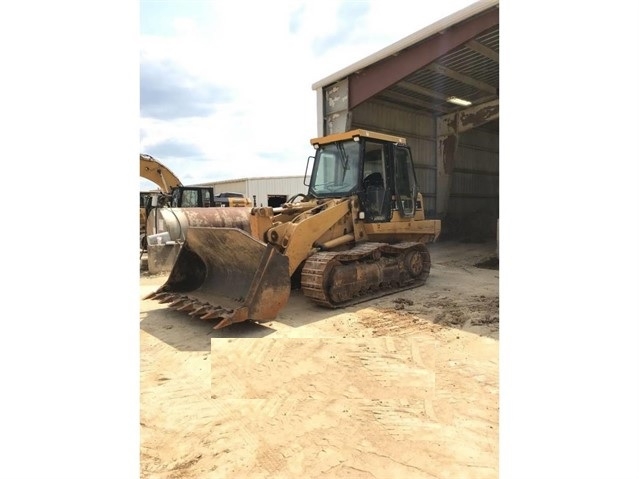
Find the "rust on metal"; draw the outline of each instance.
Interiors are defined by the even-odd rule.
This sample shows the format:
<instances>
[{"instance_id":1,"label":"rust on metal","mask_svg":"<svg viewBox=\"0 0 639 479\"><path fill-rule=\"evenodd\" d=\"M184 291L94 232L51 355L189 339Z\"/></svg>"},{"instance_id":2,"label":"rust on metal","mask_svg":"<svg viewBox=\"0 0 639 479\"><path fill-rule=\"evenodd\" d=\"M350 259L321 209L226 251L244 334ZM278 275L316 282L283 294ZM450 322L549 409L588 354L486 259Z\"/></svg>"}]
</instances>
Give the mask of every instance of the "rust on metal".
<instances>
[{"instance_id":1,"label":"rust on metal","mask_svg":"<svg viewBox=\"0 0 639 479\"><path fill-rule=\"evenodd\" d=\"M499 118L499 98L466 108L458 112L451 113L440 117L437 120L438 137L445 137L450 135L459 134L472 129Z\"/></svg>"},{"instance_id":2,"label":"rust on metal","mask_svg":"<svg viewBox=\"0 0 639 479\"><path fill-rule=\"evenodd\" d=\"M199 306L193 308L193 309L189 314L192 316L198 316L207 312L209 308L209 305L204 305L201 303L196 301L195 303L199 305Z\"/></svg>"},{"instance_id":3,"label":"rust on metal","mask_svg":"<svg viewBox=\"0 0 639 479\"><path fill-rule=\"evenodd\" d=\"M475 108L470 108L459 113L459 121L458 131L465 131L477 127L494 120L499 117L499 102L497 99L496 101L490 102L484 105L479 105Z\"/></svg>"},{"instance_id":4,"label":"rust on metal","mask_svg":"<svg viewBox=\"0 0 639 479\"><path fill-rule=\"evenodd\" d=\"M167 280L161 288L149 297L164 303L172 303L168 306L177 309L186 308L191 316L198 316L203 320L221 319L216 328L246 320L265 321L274 319L286 303L290 294L290 282L288 258L280 253L273 247L253 238L245 231L236 227L192 227L187 230L185 242ZM231 213L225 219L239 218L242 222L242 215ZM226 210L240 210L243 208L226 208Z\"/></svg>"},{"instance_id":5,"label":"rust on metal","mask_svg":"<svg viewBox=\"0 0 639 479\"><path fill-rule=\"evenodd\" d=\"M455 160L457 149L458 139L457 135L450 135L438 140L441 142L444 171L447 174L452 174L454 169Z\"/></svg>"},{"instance_id":6,"label":"rust on metal","mask_svg":"<svg viewBox=\"0 0 639 479\"><path fill-rule=\"evenodd\" d=\"M196 302L192 301L188 301L183 304L183 305L176 308L175 309L179 311L187 312L192 311L195 307Z\"/></svg>"},{"instance_id":7,"label":"rust on metal","mask_svg":"<svg viewBox=\"0 0 639 479\"><path fill-rule=\"evenodd\" d=\"M187 296L182 296L177 299L169 304L169 308L177 309L187 302L189 301Z\"/></svg>"},{"instance_id":8,"label":"rust on metal","mask_svg":"<svg viewBox=\"0 0 639 479\"><path fill-rule=\"evenodd\" d=\"M175 295L168 295L159 300L159 303L163 304L170 303L174 302L176 297Z\"/></svg>"},{"instance_id":9,"label":"rust on metal","mask_svg":"<svg viewBox=\"0 0 639 479\"><path fill-rule=\"evenodd\" d=\"M302 290L304 295L312 301L324 307L338 308L394 293L424 284L430 271L430 258L425 244L417 242L405 242L392 245L372 242L361 244L349 250L341 252L319 252L310 257L306 262L302 272Z\"/></svg>"}]
</instances>

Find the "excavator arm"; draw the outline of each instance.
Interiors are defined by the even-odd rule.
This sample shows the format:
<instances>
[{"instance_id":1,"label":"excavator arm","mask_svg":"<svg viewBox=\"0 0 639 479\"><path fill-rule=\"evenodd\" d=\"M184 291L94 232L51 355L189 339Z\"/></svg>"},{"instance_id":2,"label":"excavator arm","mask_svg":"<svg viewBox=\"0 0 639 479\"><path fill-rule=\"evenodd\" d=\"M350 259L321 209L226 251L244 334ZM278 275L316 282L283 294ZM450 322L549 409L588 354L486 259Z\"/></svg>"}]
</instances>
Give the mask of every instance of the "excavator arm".
<instances>
[{"instance_id":1,"label":"excavator arm","mask_svg":"<svg viewBox=\"0 0 639 479\"><path fill-rule=\"evenodd\" d=\"M150 155L140 154L140 176L158 185L163 193L170 193L173 187L183 186L181 182L173 172L164 165Z\"/></svg>"}]
</instances>

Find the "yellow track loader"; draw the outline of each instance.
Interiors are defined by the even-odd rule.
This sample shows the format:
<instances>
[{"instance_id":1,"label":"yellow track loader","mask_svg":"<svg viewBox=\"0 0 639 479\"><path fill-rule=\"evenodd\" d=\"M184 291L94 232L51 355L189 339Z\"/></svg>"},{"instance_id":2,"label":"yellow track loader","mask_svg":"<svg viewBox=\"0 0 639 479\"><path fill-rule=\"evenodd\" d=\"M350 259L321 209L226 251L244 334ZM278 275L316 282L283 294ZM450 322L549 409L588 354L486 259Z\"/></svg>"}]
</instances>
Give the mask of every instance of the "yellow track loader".
<instances>
[{"instance_id":1,"label":"yellow track loader","mask_svg":"<svg viewBox=\"0 0 639 479\"><path fill-rule=\"evenodd\" d=\"M418 190L411 153L404 138L359 129L310 140L316 154L307 161L308 192L298 195L279 207L227 208L216 225L197 226L195 220L191 221L185 241L166 282L156 291L146 297L202 319L216 320L215 329L246 320L261 322L273 320L287 303L292 288L300 288L309 301L327 308L339 308L424 284L430 272L430 259L427 244L436 240L442 227L439 220L425 218L423 197ZM195 214L184 209L183 214L187 216Z\"/></svg>"}]
</instances>

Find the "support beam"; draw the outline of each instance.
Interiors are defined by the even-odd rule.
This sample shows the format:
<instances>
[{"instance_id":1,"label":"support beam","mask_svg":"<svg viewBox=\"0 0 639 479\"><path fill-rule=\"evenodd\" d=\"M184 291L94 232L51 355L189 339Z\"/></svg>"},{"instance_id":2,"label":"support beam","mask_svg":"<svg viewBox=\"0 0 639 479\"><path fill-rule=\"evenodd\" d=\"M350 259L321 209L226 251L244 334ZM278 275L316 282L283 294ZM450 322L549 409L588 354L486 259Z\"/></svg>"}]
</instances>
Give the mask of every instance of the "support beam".
<instances>
[{"instance_id":1,"label":"support beam","mask_svg":"<svg viewBox=\"0 0 639 479\"><path fill-rule=\"evenodd\" d=\"M317 113L316 117L317 135L319 137L325 136L325 117L324 98L324 94L323 89L317 89L316 92L316 103Z\"/></svg>"},{"instance_id":2,"label":"support beam","mask_svg":"<svg viewBox=\"0 0 639 479\"><path fill-rule=\"evenodd\" d=\"M460 73L442 65L436 64L432 64L427 67L427 69L471 86L479 90L484 91L493 95L497 95L497 89L489 84L482 82L471 77Z\"/></svg>"},{"instance_id":3,"label":"support beam","mask_svg":"<svg viewBox=\"0 0 639 479\"><path fill-rule=\"evenodd\" d=\"M411 104L422 108L430 110L434 112L445 113L448 111L446 108L406 95L402 94L398 92L388 90L383 92L380 96L382 98L386 98L400 102Z\"/></svg>"},{"instance_id":4,"label":"support beam","mask_svg":"<svg viewBox=\"0 0 639 479\"><path fill-rule=\"evenodd\" d=\"M442 116L437 119L437 214L440 218L445 216L447 212L452 184L452 180L459 148L459 134L499 118L499 99L482 104L474 106L458 112Z\"/></svg>"},{"instance_id":5,"label":"support beam","mask_svg":"<svg viewBox=\"0 0 639 479\"><path fill-rule=\"evenodd\" d=\"M346 132L350 127L350 121L351 115L348 108L348 98L349 94L348 79L345 79L322 89L323 93L323 133L319 136Z\"/></svg>"},{"instance_id":6,"label":"support beam","mask_svg":"<svg viewBox=\"0 0 639 479\"><path fill-rule=\"evenodd\" d=\"M475 40L470 40L466 45L466 47L476 52L497 63L499 63L499 54L493 50L487 47Z\"/></svg>"},{"instance_id":7,"label":"support beam","mask_svg":"<svg viewBox=\"0 0 639 479\"><path fill-rule=\"evenodd\" d=\"M452 180L458 148L458 135L453 135L439 136L440 123L438 121L437 158L437 194L436 201L437 209L436 213L439 218L444 217L448 210L448 206L452 184Z\"/></svg>"},{"instance_id":8,"label":"support beam","mask_svg":"<svg viewBox=\"0 0 639 479\"><path fill-rule=\"evenodd\" d=\"M438 118L438 136L447 136L453 134L458 134L475 128L499 118L499 98L482 104L472 106L461 111L445 115Z\"/></svg>"},{"instance_id":9,"label":"support beam","mask_svg":"<svg viewBox=\"0 0 639 479\"><path fill-rule=\"evenodd\" d=\"M349 93L349 109L353 108L374 96L456 48L465 44L483 32L499 24L499 10L495 8L473 17L464 22L453 26L413 46L407 48L396 55L387 58L365 68L358 73L350 76Z\"/></svg>"},{"instance_id":10,"label":"support beam","mask_svg":"<svg viewBox=\"0 0 639 479\"><path fill-rule=\"evenodd\" d=\"M416 93L438 99L443 101L447 101L448 96L434 90L422 87L413 83L406 81L402 81L397 84L397 86Z\"/></svg>"}]
</instances>

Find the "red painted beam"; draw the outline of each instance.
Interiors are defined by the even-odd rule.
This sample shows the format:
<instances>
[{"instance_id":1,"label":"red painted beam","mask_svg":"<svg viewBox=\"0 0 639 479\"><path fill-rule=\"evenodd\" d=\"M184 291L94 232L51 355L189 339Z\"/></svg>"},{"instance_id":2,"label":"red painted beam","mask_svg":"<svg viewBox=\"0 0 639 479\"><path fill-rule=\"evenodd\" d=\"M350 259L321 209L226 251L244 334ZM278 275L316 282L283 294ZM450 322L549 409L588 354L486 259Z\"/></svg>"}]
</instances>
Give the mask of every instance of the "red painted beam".
<instances>
[{"instance_id":1,"label":"red painted beam","mask_svg":"<svg viewBox=\"0 0 639 479\"><path fill-rule=\"evenodd\" d=\"M349 108L352 109L385 89L400 81L417 70L426 66L435 60L467 42L483 32L499 24L499 9L495 8L468 20L463 23L450 27L442 34L436 34L414 46L408 48L397 55L386 58L366 68L358 74L354 74L349 77Z\"/></svg>"}]
</instances>

